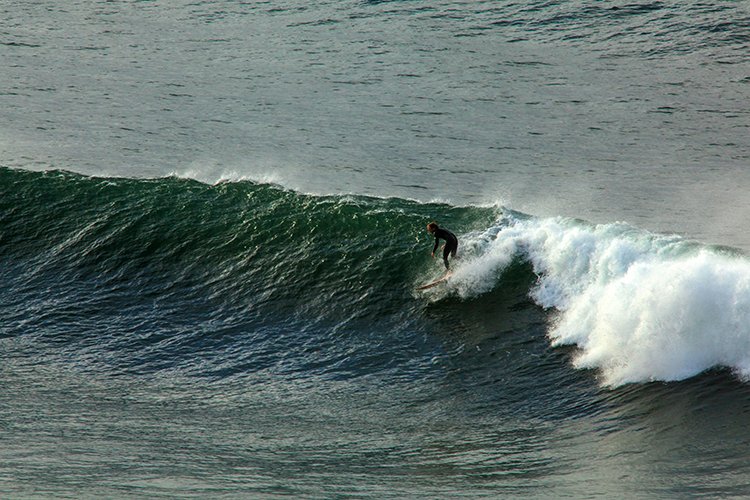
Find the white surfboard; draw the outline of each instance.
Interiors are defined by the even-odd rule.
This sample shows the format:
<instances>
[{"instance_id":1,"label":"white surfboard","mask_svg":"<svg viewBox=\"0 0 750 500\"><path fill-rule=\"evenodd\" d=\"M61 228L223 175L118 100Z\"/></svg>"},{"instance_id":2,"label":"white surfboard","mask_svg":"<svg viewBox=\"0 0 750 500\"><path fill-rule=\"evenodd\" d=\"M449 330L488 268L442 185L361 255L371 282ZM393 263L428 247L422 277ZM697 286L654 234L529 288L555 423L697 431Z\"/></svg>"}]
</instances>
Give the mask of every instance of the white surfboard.
<instances>
[{"instance_id":1,"label":"white surfboard","mask_svg":"<svg viewBox=\"0 0 750 500\"><path fill-rule=\"evenodd\" d=\"M431 288L436 286L444 282L451 276L452 272L448 271L445 275L438 279L434 281L420 286L415 289L417 290L423 290Z\"/></svg>"}]
</instances>

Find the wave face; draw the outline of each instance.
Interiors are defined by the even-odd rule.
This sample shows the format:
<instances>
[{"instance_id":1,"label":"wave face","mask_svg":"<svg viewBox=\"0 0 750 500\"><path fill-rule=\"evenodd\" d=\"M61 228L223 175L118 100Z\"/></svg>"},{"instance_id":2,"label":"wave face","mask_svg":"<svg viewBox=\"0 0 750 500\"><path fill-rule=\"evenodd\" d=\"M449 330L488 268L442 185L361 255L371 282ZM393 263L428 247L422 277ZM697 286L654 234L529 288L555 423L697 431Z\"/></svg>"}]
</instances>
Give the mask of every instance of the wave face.
<instances>
[{"instance_id":1,"label":"wave face","mask_svg":"<svg viewBox=\"0 0 750 500\"><path fill-rule=\"evenodd\" d=\"M174 178L143 180L89 178L63 172L36 173L2 170L2 246L4 299L10 306L4 321L5 335L54 344L57 349L74 351L78 359L104 361L114 369L142 372L176 369L206 376L221 376L269 369L291 372L357 373L357 365L372 363L368 337L376 344L413 324L411 289L426 271L429 246L423 227L434 207L406 201L344 196L307 196L273 186L244 182L210 185ZM462 225L493 219L494 209L442 207L446 218ZM81 358L83 350L96 355Z\"/></svg>"},{"instance_id":2,"label":"wave face","mask_svg":"<svg viewBox=\"0 0 750 500\"><path fill-rule=\"evenodd\" d=\"M652 234L624 224L593 225L567 218L535 218L499 207L462 207L356 196L319 196L299 194L274 185L240 182L211 185L175 178L151 180L92 178L64 172L37 173L0 169L3 301L6 305L2 336L73 358L84 367L134 373L175 372L221 378L266 371L302 376L357 377L411 363L414 370L426 369L435 353L423 336L440 327L430 323L430 314L475 319L464 331L494 322L497 312L476 305L498 299L520 306L531 298L542 317L552 346L574 345L574 367L596 370L604 385L686 379L714 367L728 367L745 380L750 374L750 262L737 252L700 245L674 236ZM461 244L453 275L444 286L416 293L415 286L440 275L440 262L427 257L432 245L423 225L436 216L459 234ZM519 316L522 330L532 335L535 319Z\"/></svg>"}]
</instances>

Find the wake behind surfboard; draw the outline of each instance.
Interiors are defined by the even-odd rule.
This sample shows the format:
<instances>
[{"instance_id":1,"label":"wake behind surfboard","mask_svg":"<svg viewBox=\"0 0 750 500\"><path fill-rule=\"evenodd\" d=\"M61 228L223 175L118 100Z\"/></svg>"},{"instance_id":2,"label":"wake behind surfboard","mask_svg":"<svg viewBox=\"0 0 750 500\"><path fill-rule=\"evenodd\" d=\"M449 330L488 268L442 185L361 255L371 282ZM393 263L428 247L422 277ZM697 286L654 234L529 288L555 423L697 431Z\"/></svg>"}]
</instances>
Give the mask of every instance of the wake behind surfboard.
<instances>
[{"instance_id":1,"label":"wake behind surfboard","mask_svg":"<svg viewBox=\"0 0 750 500\"><path fill-rule=\"evenodd\" d=\"M417 290L425 290L436 286L448 280L448 279L452 274L451 270L447 272L447 273L440 278L434 281L420 286L415 289Z\"/></svg>"}]
</instances>

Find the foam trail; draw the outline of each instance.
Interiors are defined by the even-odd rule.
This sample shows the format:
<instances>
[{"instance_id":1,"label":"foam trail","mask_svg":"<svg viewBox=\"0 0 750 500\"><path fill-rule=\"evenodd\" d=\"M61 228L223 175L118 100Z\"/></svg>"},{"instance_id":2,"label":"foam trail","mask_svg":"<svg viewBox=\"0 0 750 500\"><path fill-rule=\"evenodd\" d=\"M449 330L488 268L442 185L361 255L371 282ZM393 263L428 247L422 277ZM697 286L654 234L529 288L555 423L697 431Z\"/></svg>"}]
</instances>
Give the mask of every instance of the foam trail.
<instances>
[{"instance_id":1,"label":"foam trail","mask_svg":"<svg viewBox=\"0 0 750 500\"><path fill-rule=\"evenodd\" d=\"M530 294L542 307L555 309L560 313L548 334L554 345L576 345L581 349L574 362L576 367L599 369L604 385L615 386L633 382L682 380L714 367L729 367L744 379L750 378L750 261L740 255L731 255L671 236L656 235L622 224L590 226L570 219L552 218L503 223L485 233L465 236L471 255L454 273L454 291L464 297L484 293L493 287L501 271L517 256L528 260L540 279Z\"/></svg>"}]
</instances>

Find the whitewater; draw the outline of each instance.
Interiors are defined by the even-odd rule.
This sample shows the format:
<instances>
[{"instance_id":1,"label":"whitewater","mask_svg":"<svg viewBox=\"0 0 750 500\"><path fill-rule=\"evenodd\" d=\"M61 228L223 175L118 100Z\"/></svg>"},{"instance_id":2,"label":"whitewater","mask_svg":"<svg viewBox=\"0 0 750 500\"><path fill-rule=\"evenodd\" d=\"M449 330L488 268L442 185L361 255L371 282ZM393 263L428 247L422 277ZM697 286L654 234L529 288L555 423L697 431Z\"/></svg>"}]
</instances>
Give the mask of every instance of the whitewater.
<instances>
[{"instance_id":1,"label":"whitewater","mask_svg":"<svg viewBox=\"0 0 750 500\"><path fill-rule=\"evenodd\" d=\"M469 236L466 244L474 255L456 268L449 287L441 294L454 293L463 298L470 298L490 291L502 281L502 272L516 259L528 260L539 280L529 292L538 305L558 312L551 321L549 337L553 345L577 345L581 351L574 359L575 367L600 369L603 383L613 385L636 382L681 380L717 366L732 368L742 379L748 375L748 291L750 271L746 257L728 249L709 248L676 236L655 235L624 224L590 225L568 219L555 218L512 221Z\"/></svg>"}]
</instances>

